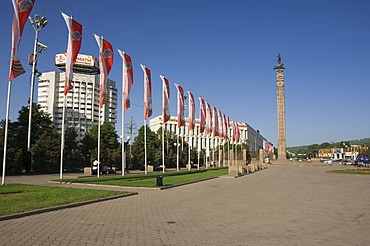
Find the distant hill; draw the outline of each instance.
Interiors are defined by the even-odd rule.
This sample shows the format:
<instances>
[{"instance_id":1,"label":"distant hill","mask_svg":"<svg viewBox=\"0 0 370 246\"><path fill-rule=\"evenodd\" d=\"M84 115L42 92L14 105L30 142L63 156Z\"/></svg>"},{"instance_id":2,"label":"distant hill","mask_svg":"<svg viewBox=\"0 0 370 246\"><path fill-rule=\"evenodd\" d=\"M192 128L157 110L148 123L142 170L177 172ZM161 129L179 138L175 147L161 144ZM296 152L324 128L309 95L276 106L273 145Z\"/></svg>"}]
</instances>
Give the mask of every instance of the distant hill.
<instances>
[{"instance_id":1,"label":"distant hill","mask_svg":"<svg viewBox=\"0 0 370 246\"><path fill-rule=\"evenodd\" d=\"M351 145L365 145L370 146L370 138L365 138L361 139L349 140L345 140L338 142L329 142L318 144L307 145L303 146L298 146L290 147L286 148L289 149L287 150L293 153L297 153L304 149L310 148L314 146L316 146L320 148L322 147L324 148L327 146L325 145L336 146L340 146L342 142L348 143Z\"/></svg>"}]
</instances>

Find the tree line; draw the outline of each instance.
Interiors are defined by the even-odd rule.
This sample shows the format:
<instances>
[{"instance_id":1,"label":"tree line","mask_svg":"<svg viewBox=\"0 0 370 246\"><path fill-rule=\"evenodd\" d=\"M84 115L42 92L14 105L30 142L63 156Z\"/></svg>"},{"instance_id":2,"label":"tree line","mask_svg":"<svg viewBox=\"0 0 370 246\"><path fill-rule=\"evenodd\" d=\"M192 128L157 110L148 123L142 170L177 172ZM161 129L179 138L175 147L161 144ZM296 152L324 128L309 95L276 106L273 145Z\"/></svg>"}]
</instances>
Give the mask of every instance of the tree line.
<instances>
[{"instance_id":1,"label":"tree line","mask_svg":"<svg viewBox=\"0 0 370 246\"><path fill-rule=\"evenodd\" d=\"M58 173L60 169L60 154L61 136L53 124L50 115L42 111L40 106L33 102L32 113L31 142L31 154L32 172L37 173ZM84 138L80 141L77 139L78 134L74 128L67 128L65 133L64 158L63 164L64 172L70 172L81 171L84 167L91 166L93 161L97 159L98 126L94 125L91 129L87 131ZM25 171L27 163L27 141L29 110L28 106L24 106L19 110L17 120L13 122L9 121L8 130L8 139L6 161L6 174L11 175L20 174ZM125 141L126 163L128 169L141 169L144 165L144 127L147 127L147 159L148 163L154 166L162 164L162 127L156 132L151 131L148 126L142 126L130 147ZM112 124L108 123L103 123L101 127L101 133L100 156L101 165L114 166L120 169L122 160L122 147L117 134ZM166 130L164 135L165 139L165 161L166 167L176 167L177 157L177 138L175 133ZM179 159L180 167L184 167L188 162L188 154L189 146L187 142L180 140L181 145L179 148ZM198 153L197 149L190 149L190 155L191 163L198 163ZM4 144L5 126L5 121L0 121L0 141ZM205 149L200 152L200 164L204 164L205 160ZM1 162L3 159L4 145L1 143L0 152ZM241 148L247 148L247 145Z\"/></svg>"}]
</instances>

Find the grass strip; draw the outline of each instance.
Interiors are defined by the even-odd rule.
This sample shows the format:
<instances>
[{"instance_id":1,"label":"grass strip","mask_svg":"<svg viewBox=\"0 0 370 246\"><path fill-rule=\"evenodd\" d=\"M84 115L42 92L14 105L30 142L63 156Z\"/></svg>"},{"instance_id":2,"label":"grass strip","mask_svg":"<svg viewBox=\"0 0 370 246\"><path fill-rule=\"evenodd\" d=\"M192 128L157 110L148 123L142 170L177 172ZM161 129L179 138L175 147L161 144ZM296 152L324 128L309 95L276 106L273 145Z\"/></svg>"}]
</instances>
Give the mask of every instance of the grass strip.
<instances>
[{"instance_id":1,"label":"grass strip","mask_svg":"<svg viewBox=\"0 0 370 246\"><path fill-rule=\"evenodd\" d=\"M122 194L127 192L100 190L91 190L59 187L13 184L7 184L9 185L0 186L0 216L9 215L18 213L28 211L62 205L108 197Z\"/></svg>"},{"instance_id":2,"label":"grass strip","mask_svg":"<svg viewBox=\"0 0 370 246\"><path fill-rule=\"evenodd\" d=\"M136 187L156 187L156 177L163 176L163 185L168 186L182 184L192 182L209 178L212 178L228 174L228 168L217 168L215 169L208 169L189 171L172 172L164 173L160 173L140 174L121 176L103 177L99 178L95 177L89 178L67 179L63 179L62 183L63 182L80 183L85 183L105 185L123 186Z\"/></svg>"},{"instance_id":3,"label":"grass strip","mask_svg":"<svg viewBox=\"0 0 370 246\"><path fill-rule=\"evenodd\" d=\"M341 170L335 170L327 171L330 173L348 174L355 174L370 175L370 169L345 169Z\"/></svg>"}]
</instances>

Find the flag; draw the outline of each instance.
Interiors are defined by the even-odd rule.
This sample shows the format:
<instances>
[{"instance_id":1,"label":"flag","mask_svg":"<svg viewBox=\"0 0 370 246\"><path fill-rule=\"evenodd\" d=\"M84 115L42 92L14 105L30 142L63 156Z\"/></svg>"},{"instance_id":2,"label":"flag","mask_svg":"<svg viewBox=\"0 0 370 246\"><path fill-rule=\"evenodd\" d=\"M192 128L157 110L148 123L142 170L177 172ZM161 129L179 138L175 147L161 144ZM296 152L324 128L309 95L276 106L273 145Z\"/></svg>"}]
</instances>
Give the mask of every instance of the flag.
<instances>
[{"instance_id":1,"label":"flag","mask_svg":"<svg viewBox=\"0 0 370 246\"><path fill-rule=\"evenodd\" d=\"M169 82L167 78L164 77L166 76L160 75L161 80L162 79L163 84L163 88L162 107L162 116L163 124L165 124L170 118L169 104L170 98L170 93Z\"/></svg>"},{"instance_id":2,"label":"flag","mask_svg":"<svg viewBox=\"0 0 370 246\"><path fill-rule=\"evenodd\" d=\"M10 62L9 77L9 81L10 81L19 76L26 72L25 71L18 57L18 49L25 24L31 12L35 2L35 0L12 0L14 10L14 14L12 26L12 45Z\"/></svg>"},{"instance_id":3,"label":"flag","mask_svg":"<svg viewBox=\"0 0 370 246\"><path fill-rule=\"evenodd\" d=\"M178 92L177 112L178 125L179 129L181 126L185 126L184 111L184 91L182 87L178 84L175 84L176 87Z\"/></svg>"},{"instance_id":4,"label":"flag","mask_svg":"<svg viewBox=\"0 0 370 246\"><path fill-rule=\"evenodd\" d=\"M236 128L235 124L235 120L233 120L231 125L232 129L231 141L234 145L234 143L236 136L236 129L234 128Z\"/></svg>"},{"instance_id":5,"label":"flag","mask_svg":"<svg viewBox=\"0 0 370 246\"><path fill-rule=\"evenodd\" d=\"M237 144L239 143L240 137L240 131L239 127L238 122L237 123L234 119L234 143Z\"/></svg>"},{"instance_id":6,"label":"flag","mask_svg":"<svg viewBox=\"0 0 370 246\"><path fill-rule=\"evenodd\" d=\"M199 117L200 123L199 132L200 134L204 132L205 126L206 110L206 105L204 99L203 99L199 97L200 105Z\"/></svg>"},{"instance_id":7,"label":"flag","mask_svg":"<svg viewBox=\"0 0 370 246\"><path fill-rule=\"evenodd\" d=\"M65 81L64 92L65 96L73 87L73 65L77 58L78 54L79 53L82 41L82 25L67 15L62 12L63 13L61 13L66 23L69 32L66 59Z\"/></svg>"},{"instance_id":8,"label":"flag","mask_svg":"<svg viewBox=\"0 0 370 246\"><path fill-rule=\"evenodd\" d=\"M223 119L222 114L220 110L218 110L218 128L219 130L218 135L221 139L223 136Z\"/></svg>"},{"instance_id":9,"label":"flag","mask_svg":"<svg viewBox=\"0 0 370 246\"><path fill-rule=\"evenodd\" d=\"M123 81L124 85L122 89L123 89L122 99L123 101L123 107L124 113L130 106L130 98L129 100L130 90L133 83L133 69L132 64L131 57L124 52L125 51L118 50L119 53L122 58L123 62L123 71L124 77Z\"/></svg>"},{"instance_id":10,"label":"flag","mask_svg":"<svg viewBox=\"0 0 370 246\"><path fill-rule=\"evenodd\" d=\"M145 120L152 116L152 95L151 76L151 71L146 66L141 64L142 65L140 65L144 73L144 118Z\"/></svg>"},{"instance_id":11,"label":"flag","mask_svg":"<svg viewBox=\"0 0 370 246\"><path fill-rule=\"evenodd\" d=\"M210 104L207 101L206 103L206 135L209 136L211 135L212 125L212 113Z\"/></svg>"},{"instance_id":12,"label":"flag","mask_svg":"<svg viewBox=\"0 0 370 246\"><path fill-rule=\"evenodd\" d=\"M106 86L107 78L111 69L112 68L114 55L112 45L102 37L97 36L99 35L94 34L96 40L98 44L100 51L99 56L100 78L100 83L99 104L101 108L105 103L109 102L109 96L106 92Z\"/></svg>"},{"instance_id":13,"label":"flag","mask_svg":"<svg viewBox=\"0 0 370 246\"><path fill-rule=\"evenodd\" d=\"M218 112L216 108L217 107L213 107L213 128L212 137L217 137L218 135Z\"/></svg>"},{"instance_id":14,"label":"flag","mask_svg":"<svg viewBox=\"0 0 370 246\"><path fill-rule=\"evenodd\" d=\"M195 106L193 94L189 91L187 91L189 96L189 131L193 131L194 130L195 120L194 116L195 114Z\"/></svg>"},{"instance_id":15,"label":"flag","mask_svg":"<svg viewBox=\"0 0 370 246\"><path fill-rule=\"evenodd\" d=\"M225 114L223 114L223 131L224 135L223 136L225 140L228 140L228 126L227 119Z\"/></svg>"}]
</instances>

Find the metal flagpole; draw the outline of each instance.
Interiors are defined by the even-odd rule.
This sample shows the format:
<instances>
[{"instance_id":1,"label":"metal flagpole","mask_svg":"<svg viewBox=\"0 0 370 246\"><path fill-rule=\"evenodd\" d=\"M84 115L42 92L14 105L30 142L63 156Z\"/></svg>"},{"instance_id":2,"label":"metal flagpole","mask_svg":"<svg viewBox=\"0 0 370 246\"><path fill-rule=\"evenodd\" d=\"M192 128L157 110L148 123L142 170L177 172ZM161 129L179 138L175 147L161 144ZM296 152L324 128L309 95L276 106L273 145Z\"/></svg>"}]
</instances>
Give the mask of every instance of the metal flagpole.
<instances>
[{"instance_id":1,"label":"metal flagpole","mask_svg":"<svg viewBox=\"0 0 370 246\"><path fill-rule=\"evenodd\" d=\"M236 167L238 164L238 152L237 154L238 148L238 144L235 145L236 152L235 150L236 158L235 156L236 163Z\"/></svg>"},{"instance_id":2,"label":"metal flagpole","mask_svg":"<svg viewBox=\"0 0 370 246\"><path fill-rule=\"evenodd\" d=\"M162 125L162 164L163 174L165 171L165 142L164 140L165 134L164 134L166 123L164 123ZM164 122L164 119L162 119L163 121Z\"/></svg>"},{"instance_id":3,"label":"metal flagpole","mask_svg":"<svg viewBox=\"0 0 370 246\"><path fill-rule=\"evenodd\" d=\"M198 169L197 167L198 171L200 167L199 168L200 164L200 154L201 146L200 142L201 142L199 131L198 132Z\"/></svg>"},{"instance_id":4,"label":"metal flagpole","mask_svg":"<svg viewBox=\"0 0 370 246\"><path fill-rule=\"evenodd\" d=\"M176 161L177 165L177 173L179 170L179 134L177 134L177 142L176 146L177 150L177 163ZM178 129L180 129L179 127Z\"/></svg>"},{"instance_id":5,"label":"metal flagpole","mask_svg":"<svg viewBox=\"0 0 370 246\"><path fill-rule=\"evenodd\" d=\"M122 151L122 162L121 175L124 176L125 174L126 161L125 148L124 146L125 144L124 125L124 115L125 111L124 106L124 85L124 74L125 76L124 68L125 64L124 63L124 56L120 55L122 56L123 61L122 74L122 106L121 125L122 141L121 139ZM121 52L119 53L121 54Z\"/></svg>"},{"instance_id":6,"label":"metal flagpole","mask_svg":"<svg viewBox=\"0 0 370 246\"><path fill-rule=\"evenodd\" d=\"M206 154L205 152L206 156L206 170L208 167L208 160L207 156L208 158L207 153L209 156L209 136L207 136L205 140L206 140Z\"/></svg>"},{"instance_id":7,"label":"metal flagpole","mask_svg":"<svg viewBox=\"0 0 370 246\"><path fill-rule=\"evenodd\" d=\"M145 164L145 174L147 174L147 139L146 134L147 136L146 131L146 119L144 119L144 149L145 161L144 166Z\"/></svg>"},{"instance_id":8,"label":"metal flagpole","mask_svg":"<svg viewBox=\"0 0 370 246\"><path fill-rule=\"evenodd\" d=\"M124 110L123 108L124 106L122 102L122 120L121 118L122 126L121 125L122 138L121 142L122 148L122 170L121 168L122 176L126 175L125 174L126 160L125 149L124 145L125 145L124 126Z\"/></svg>"},{"instance_id":9,"label":"metal flagpole","mask_svg":"<svg viewBox=\"0 0 370 246\"><path fill-rule=\"evenodd\" d=\"M64 153L65 135L65 120L66 102L67 97L64 93L63 111L62 112L62 128L61 145L61 149L60 166L60 180L64 179L63 178L63 161Z\"/></svg>"},{"instance_id":10,"label":"metal flagpole","mask_svg":"<svg viewBox=\"0 0 370 246\"><path fill-rule=\"evenodd\" d=\"M228 162L227 163L229 167L230 165L230 141L228 141Z\"/></svg>"},{"instance_id":11,"label":"metal flagpole","mask_svg":"<svg viewBox=\"0 0 370 246\"><path fill-rule=\"evenodd\" d=\"M4 143L3 162L2 181L1 185L4 185L5 183L6 162L7 144L8 129L9 115L10 102L11 90L11 84L12 82L13 81L9 80L8 85L8 91L7 100L6 113L5 128Z\"/></svg>"},{"instance_id":12,"label":"metal flagpole","mask_svg":"<svg viewBox=\"0 0 370 246\"><path fill-rule=\"evenodd\" d=\"M99 112L98 127L98 161L97 174L98 179L100 175L100 136L101 120L101 107L99 107Z\"/></svg>"},{"instance_id":13,"label":"metal flagpole","mask_svg":"<svg viewBox=\"0 0 370 246\"><path fill-rule=\"evenodd\" d=\"M124 126L125 126L124 121L125 123L124 118L125 110L124 93L125 83L124 85L125 77L125 62L124 51L122 51L118 49L118 51L120 55L122 58L123 65L122 68L122 109L121 120L122 124L121 129L122 136L121 145L121 153L122 162L121 175L123 176L125 175L126 161L125 147L125 143Z\"/></svg>"},{"instance_id":14,"label":"metal flagpole","mask_svg":"<svg viewBox=\"0 0 370 246\"><path fill-rule=\"evenodd\" d=\"M191 152L190 150L192 146L192 141L190 131L187 133L189 133L188 142L189 143L188 146L188 169L191 170L191 159L190 161L191 157ZM191 141L191 145L190 147L190 143ZM190 125L190 122L189 123Z\"/></svg>"}]
</instances>

